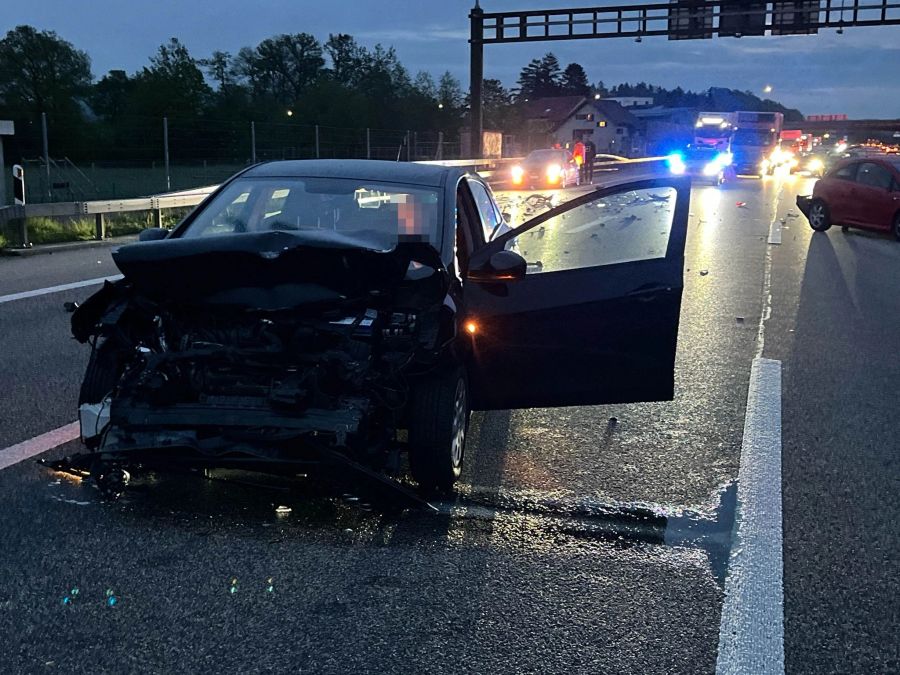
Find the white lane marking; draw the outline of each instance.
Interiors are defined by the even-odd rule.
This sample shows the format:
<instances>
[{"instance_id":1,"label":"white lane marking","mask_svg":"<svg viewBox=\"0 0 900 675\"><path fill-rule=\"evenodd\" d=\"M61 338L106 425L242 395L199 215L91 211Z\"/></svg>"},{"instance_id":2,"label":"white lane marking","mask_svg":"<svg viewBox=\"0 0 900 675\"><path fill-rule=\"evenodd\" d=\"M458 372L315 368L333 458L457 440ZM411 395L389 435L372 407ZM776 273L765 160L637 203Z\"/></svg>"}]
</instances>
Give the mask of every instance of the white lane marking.
<instances>
[{"instance_id":1,"label":"white lane marking","mask_svg":"<svg viewBox=\"0 0 900 675\"><path fill-rule=\"evenodd\" d=\"M771 222L769 235L768 244L775 244L780 245L782 242L782 225L780 220L777 218Z\"/></svg>"},{"instance_id":2,"label":"white lane marking","mask_svg":"<svg viewBox=\"0 0 900 675\"><path fill-rule=\"evenodd\" d=\"M27 459L79 438L80 432L80 426L77 421L9 447L0 451L0 471Z\"/></svg>"},{"instance_id":3,"label":"white lane marking","mask_svg":"<svg viewBox=\"0 0 900 675\"><path fill-rule=\"evenodd\" d=\"M738 502L734 536L725 587L725 598L721 618L716 673L720 675L732 674L779 675L784 674L783 545L781 479L781 362L757 357L752 365L738 478Z\"/></svg>"},{"instance_id":4,"label":"white lane marking","mask_svg":"<svg viewBox=\"0 0 900 675\"><path fill-rule=\"evenodd\" d=\"M115 281L123 278L121 274L112 276L103 277L49 287L2 296L0 296L0 304L28 298L70 290L103 283L105 281Z\"/></svg>"}]
</instances>

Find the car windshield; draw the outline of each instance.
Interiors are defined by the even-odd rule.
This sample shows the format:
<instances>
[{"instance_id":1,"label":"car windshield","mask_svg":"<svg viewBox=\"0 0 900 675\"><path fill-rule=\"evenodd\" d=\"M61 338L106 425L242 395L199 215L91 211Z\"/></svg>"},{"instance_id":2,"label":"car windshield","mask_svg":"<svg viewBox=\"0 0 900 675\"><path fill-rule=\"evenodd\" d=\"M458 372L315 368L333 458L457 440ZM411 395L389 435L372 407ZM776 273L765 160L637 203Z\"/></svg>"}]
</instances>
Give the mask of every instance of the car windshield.
<instances>
[{"instance_id":1,"label":"car windshield","mask_svg":"<svg viewBox=\"0 0 900 675\"><path fill-rule=\"evenodd\" d=\"M764 146L773 142L775 136L772 132L748 129L735 132L733 143L737 145Z\"/></svg>"},{"instance_id":2,"label":"car windshield","mask_svg":"<svg viewBox=\"0 0 900 675\"><path fill-rule=\"evenodd\" d=\"M438 191L427 187L339 178L289 177L241 178L230 184L220 193L191 221L181 236L189 238L269 231L329 231L360 240L367 246L382 249L392 249L399 241L425 241L437 248L441 246L440 199Z\"/></svg>"},{"instance_id":3,"label":"car windshield","mask_svg":"<svg viewBox=\"0 0 900 675\"><path fill-rule=\"evenodd\" d=\"M731 132L728 128L724 129L719 125L711 126L713 125L705 125L695 129L695 135L702 138L718 139L730 137Z\"/></svg>"},{"instance_id":4,"label":"car windshield","mask_svg":"<svg viewBox=\"0 0 900 675\"><path fill-rule=\"evenodd\" d=\"M543 149L545 150L537 150L533 151L527 156L525 161L528 163L535 164L553 162L561 162L565 161L565 156L563 152L556 150Z\"/></svg>"}]
</instances>

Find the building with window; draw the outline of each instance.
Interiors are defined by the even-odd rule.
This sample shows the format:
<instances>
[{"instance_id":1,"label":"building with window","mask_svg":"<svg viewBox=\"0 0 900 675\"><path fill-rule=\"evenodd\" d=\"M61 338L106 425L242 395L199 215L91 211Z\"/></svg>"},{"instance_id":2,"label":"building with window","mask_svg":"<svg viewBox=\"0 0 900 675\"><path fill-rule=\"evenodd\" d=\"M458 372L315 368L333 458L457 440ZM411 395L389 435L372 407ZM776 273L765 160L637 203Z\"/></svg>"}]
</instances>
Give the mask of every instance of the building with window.
<instances>
[{"instance_id":1,"label":"building with window","mask_svg":"<svg viewBox=\"0 0 900 675\"><path fill-rule=\"evenodd\" d=\"M643 97L633 96L631 97L611 97L605 98L602 100L614 101L626 108L634 108L651 107L654 103L654 97Z\"/></svg>"},{"instance_id":2,"label":"building with window","mask_svg":"<svg viewBox=\"0 0 900 675\"><path fill-rule=\"evenodd\" d=\"M643 152L643 140L640 121L617 102L609 100L597 100L591 97L566 96L536 99L525 103L526 132L528 149L549 147L556 143L563 145L577 140L593 142L597 152L628 156L640 156Z\"/></svg>"}]
</instances>

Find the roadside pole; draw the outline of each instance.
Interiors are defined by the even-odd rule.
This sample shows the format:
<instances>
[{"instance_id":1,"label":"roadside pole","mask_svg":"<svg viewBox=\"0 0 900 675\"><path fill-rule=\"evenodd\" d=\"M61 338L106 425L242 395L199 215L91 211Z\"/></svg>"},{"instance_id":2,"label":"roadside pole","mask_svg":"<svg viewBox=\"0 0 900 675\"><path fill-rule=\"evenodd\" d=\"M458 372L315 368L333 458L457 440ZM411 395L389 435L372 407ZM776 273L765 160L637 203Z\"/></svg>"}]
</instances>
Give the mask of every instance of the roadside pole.
<instances>
[{"instance_id":1,"label":"roadside pole","mask_svg":"<svg viewBox=\"0 0 900 675\"><path fill-rule=\"evenodd\" d=\"M7 176L5 168L3 141L3 135L13 135L13 121L0 120L0 207L6 206L7 202L6 191L6 182Z\"/></svg>"},{"instance_id":2,"label":"roadside pole","mask_svg":"<svg viewBox=\"0 0 900 675\"><path fill-rule=\"evenodd\" d=\"M166 179L166 187L167 191L171 191L170 167L169 158L168 124L168 120L165 116L163 119L164 149L164 159Z\"/></svg>"},{"instance_id":3,"label":"roadside pole","mask_svg":"<svg viewBox=\"0 0 900 675\"><path fill-rule=\"evenodd\" d=\"M367 151L366 158L371 160L371 130L367 126L366 131L366 147Z\"/></svg>"},{"instance_id":4,"label":"roadside pole","mask_svg":"<svg viewBox=\"0 0 900 675\"><path fill-rule=\"evenodd\" d=\"M315 126L315 155L318 160L320 157L320 145L319 126L317 123Z\"/></svg>"},{"instance_id":5,"label":"roadside pole","mask_svg":"<svg viewBox=\"0 0 900 675\"><path fill-rule=\"evenodd\" d=\"M45 168L47 196L52 202L52 196L51 177L49 157L48 131L47 126L47 117L45 112L41 112L43 150L43 155Z\"/></svg>"},{"instance_id":6,"label":"roadside pole","mask_svg":"<svg viewBox=\"0 0 900 675\"><path fill-rule=\"evenodd\" d=\"M251 164L257 164L256 145L256 140L255 121L251 121L250 125L251 137Z\"/></svg>"}]
</instances>

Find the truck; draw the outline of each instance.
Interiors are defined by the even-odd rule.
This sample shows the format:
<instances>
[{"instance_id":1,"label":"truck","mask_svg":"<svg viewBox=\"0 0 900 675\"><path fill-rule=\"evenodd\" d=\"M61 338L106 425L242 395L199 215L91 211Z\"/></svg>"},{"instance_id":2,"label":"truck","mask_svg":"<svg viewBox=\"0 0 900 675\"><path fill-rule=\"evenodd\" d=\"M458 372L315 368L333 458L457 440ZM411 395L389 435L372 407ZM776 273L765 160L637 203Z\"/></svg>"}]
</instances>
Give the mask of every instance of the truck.
<instances>
[{"instance_id":1,"label":"truck","mask_svg":"<svg viewBox=\"0 0 900 675\"><path fill-rule=\"evenodd\" d=\"M734 130L731 149L733 156L733 163L736 173L741 174L762 176L773 172L778 162L779 141L784 119L783 113L776 112L736 111L734 115Z\"/></svg>"},{"instance_id":2,"label":"truck","mask_svg":"<svg viewBox=\"0 0 900 675\"><path fill-rule=\"evenodd\" d=\"M724 152L729 152L734 129L734 113L706 112L700 112L695 123L693 147L698 148L710 148Z\"/></svg>"}]
</instances>

